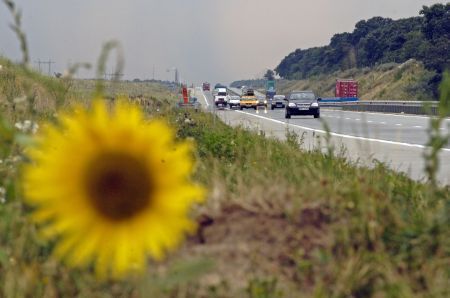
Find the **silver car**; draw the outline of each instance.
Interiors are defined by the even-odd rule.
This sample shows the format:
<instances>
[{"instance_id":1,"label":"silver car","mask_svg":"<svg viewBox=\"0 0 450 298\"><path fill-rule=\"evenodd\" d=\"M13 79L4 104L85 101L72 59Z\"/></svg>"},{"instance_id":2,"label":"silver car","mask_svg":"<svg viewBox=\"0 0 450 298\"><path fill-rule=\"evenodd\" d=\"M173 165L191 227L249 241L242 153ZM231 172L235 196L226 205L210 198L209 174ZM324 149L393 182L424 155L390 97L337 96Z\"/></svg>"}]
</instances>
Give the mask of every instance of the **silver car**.
<instances>
[{"instance_id":1,"label":"silver car","mask_svg":"<svg viewBox=\"0 0 450 298\"><path fill-rule=\"evenodd\" d=\"M237 96L233 95L229 97L229 99L228 103L230 108L236 107L239 108L240 106L240 96Z\"/></svg>"}]
</instances>

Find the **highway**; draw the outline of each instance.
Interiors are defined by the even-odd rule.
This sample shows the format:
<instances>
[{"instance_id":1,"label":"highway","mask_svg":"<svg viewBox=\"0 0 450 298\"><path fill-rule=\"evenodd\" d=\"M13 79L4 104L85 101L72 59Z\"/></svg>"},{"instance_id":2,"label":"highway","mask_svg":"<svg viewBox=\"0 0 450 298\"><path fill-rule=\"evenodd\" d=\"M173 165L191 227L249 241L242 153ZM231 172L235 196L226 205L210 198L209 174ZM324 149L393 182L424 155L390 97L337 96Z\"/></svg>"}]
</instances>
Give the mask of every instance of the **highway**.
<instances>
[{"instance_id":1,"label":"highway","mask_svg":"<svg viewBox=\"0 0 450 298\"><path fill-rule=\"evenodd\" d=\"M284 139L287 128L303 137L302 149L310 150L321 146L323 150L327 150L324 140L318 141L318 137L325 136L324 123L329 126L332 144L338 152L340 148L345 147L347 157L364 165L371 166L374 159L385 162L394 170L404 172L414 179L419 180L424 177L424 166L423 155L428 138L427 133L430 117L422 116L343 111L321 108L321 119L315 119L311 116L294 116L290 119L284 119L284 109L268 110L260 109L256 111L251 109L245 110L215 110L211 92L203 92L200 88L196 88L196 93L202 104L207 110L216 113L225 122L233 126L242 126L258 132L264 131L264 135ZM440 170L438 174L438 178L442 184L450 184L450 144L447 144L440 155ZM441 129L441 133L449 133L450 119L447 119Z\"/></svg>"},{"instance_id":2,"label":"highway","mask_svg":"<svg viewBox=\"0 0 450 298\"><path fill-rule=\"evenodd\" d=\"M206 110L215 113L225 122L232 126L241 126L259 132L263 131L266 136L284 139L288 128L302 137L302 149L311 150L319 147L323 150L327 150L323 137L319 142L319 138L325 136L324 123L328 125L331 137L330 143L339 153L344 146L346 156L353 161L358 161L361 165L372 166L374 159L385 162L392 169L405 173L414 179L421 180L425 177L423 155L426 148L429 117L421 116L342 111L322 108L321 113L321 119L315 119L309 116L297 116L290 119L284 119L284 109L268 110L260 109L256 111L251 109L245 110L216 110L214 104L211 92L204 92L199 88L195 88L196 95ZM440 155L440 167L437 179L443 184L450 184L450 144L447 144ZM450 122L448 118L441 129L441 133L448 133L450 128Z\"/></svg>"}]
</instances>

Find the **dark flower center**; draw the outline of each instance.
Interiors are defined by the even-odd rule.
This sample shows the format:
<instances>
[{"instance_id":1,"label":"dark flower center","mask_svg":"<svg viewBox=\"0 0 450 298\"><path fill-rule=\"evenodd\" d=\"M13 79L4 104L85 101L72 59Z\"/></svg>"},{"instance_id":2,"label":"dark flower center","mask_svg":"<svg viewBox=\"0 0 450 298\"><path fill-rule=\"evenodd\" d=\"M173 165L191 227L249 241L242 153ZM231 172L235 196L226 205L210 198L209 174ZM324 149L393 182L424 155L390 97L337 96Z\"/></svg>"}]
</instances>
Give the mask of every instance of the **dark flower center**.
<instances>
[{"instance_id":1,"label":"dark flower center","mask_svg":"<svg viewBox=\"0 0 450 298\"><path fill-rule=\"evenodd\" d=\"M119 221L129 219L146 208L150 203L152 191L151 177L149 172L145 165L135 158L126 154L120 153L107 153L99 156L92 161L87 168L86 183L87 194L95 209L104 216L112 220Z\"/></svg>"}]
</instances>

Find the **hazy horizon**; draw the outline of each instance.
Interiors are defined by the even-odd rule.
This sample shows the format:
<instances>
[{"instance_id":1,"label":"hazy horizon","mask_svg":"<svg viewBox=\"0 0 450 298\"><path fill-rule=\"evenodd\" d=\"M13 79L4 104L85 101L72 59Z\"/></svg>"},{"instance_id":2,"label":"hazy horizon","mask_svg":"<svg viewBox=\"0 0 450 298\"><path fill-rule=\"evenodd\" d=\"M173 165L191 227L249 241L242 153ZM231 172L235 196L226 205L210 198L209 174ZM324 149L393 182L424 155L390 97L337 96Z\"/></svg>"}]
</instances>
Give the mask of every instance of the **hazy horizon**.
<instances>
[{"instance_id":1,"label":"hazy horizon","mask_svg":"<svg viewBox=\"0 0 450 298\"><path fill-rule=\"evenodd\" d=\"M151 79L155 69L155 79L173 80L173 71L166 71L174 66L179 69L181 79L189 83L199 83L203 81L228 83L235 80L257 78L268 68L273 69L287 55L296 49L327 45L334 34L352 31L358 21L376 16L389 17L395 19L418 16L422 6L447 1L401 0L393 1L345 0L341 1L323 0L310 1L282 0L275 2L264 0L194 0L190 1L182 0L150 1L141 0L121 1L115 0L79 1L66 3L44 0L30 2L22 0L15 2L23 13L22 24L28 40L32 65L37 68L36 60L53 60L52 72L62 72L73 62L89 62L95 64L104 42L117 39L125 50L125 62L124 79ZM14 60L19 60L21 55L18 41L9 27L12 19L5 5L0 3L0 54ZM79 77L94 77L94 71L81 71ZM113 70L113 54L107 67L109 72Z\"/></svg>"}]
</instances>

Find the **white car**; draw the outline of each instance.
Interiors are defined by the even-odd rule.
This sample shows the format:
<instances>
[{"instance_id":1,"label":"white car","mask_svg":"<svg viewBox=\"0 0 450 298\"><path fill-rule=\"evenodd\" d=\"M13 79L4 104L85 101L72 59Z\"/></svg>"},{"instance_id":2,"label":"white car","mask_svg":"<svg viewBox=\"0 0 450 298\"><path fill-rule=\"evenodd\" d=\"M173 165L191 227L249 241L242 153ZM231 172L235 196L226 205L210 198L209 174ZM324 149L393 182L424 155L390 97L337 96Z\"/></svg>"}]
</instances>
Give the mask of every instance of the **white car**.
<instances>
[{"instance_id":1,"label":"white car","mask_svg":"<svg viewBox=\"0 0 450 298\"><path fill-rule=\"evenodd\" d=\"M240 106L240 98L241 100L240 96L230 96L228 102L230 108L236 107L239 108Z\"/></svg>"}]
</instances>

